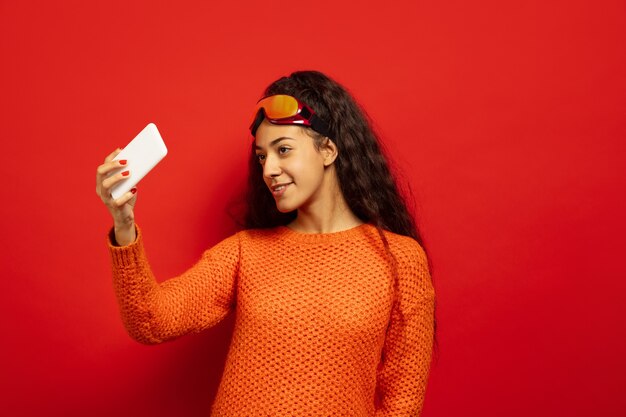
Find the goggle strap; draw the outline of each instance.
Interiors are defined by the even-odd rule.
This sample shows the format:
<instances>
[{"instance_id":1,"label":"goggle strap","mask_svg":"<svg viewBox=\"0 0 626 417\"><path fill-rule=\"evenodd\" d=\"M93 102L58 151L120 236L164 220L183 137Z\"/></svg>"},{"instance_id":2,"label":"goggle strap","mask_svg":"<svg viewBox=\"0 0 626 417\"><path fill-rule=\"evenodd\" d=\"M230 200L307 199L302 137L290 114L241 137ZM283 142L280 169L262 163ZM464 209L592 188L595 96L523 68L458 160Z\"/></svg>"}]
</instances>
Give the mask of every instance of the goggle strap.
<instances>
[{"instance_id":1,"label":"goggle strap","mask_svg":"<svg viewBox=\"0 0 626 417\"><path fill-rule=\"evenodd\" d=\"M256 131L261 123L265 117L265 111L263 107L259 108L256 114L255 120L253 122L250 128L252 135L254 136L256 135Z\"/></svg>"},{"instance_id":2,"label":"goggle strap","mask_svg":"<svg viewBox=\"0 0 626 417\"><path fill-rule=\"evenodd\" d=\"M312 128L323 135L330 138L331 136L329 129L325 122L315 114L313 114L309 120Z\"/></svg>"},{"instance_id":3,"label":"goggle strap","mask_svg":"<svg viewBox=\"0 0 626 417\"><path fill-rule=\"evenodd\" d=\"M327 125L324 121L315 114L313 114L309 119L310 124L312 129L318 132L327 137L332 138L331 134ZM264 108L261 107L258 111L254 121L251 126L251 132L254 137L256 135L256 131L262 120L266 117Z\"/></svg>"}]
</instances>

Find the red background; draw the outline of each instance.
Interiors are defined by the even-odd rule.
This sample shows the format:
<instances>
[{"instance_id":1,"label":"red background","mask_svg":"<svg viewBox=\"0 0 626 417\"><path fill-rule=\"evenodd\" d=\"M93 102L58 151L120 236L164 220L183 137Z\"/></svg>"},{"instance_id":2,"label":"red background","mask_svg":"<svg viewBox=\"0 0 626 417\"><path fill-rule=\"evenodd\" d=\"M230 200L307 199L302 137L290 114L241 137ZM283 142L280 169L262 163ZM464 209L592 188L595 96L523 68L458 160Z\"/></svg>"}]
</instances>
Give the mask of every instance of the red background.
<instances>
[{"instance_id":1,"label":"red background","mask_svg":"<svg viewBox=\"0 0 626 417\"><path fill-rule=\"evenodd\" d=\"M441 356L432 369L423 416L626 416L625 251L626 7L623 1L404 1L372 3L331 1L289 2L267 0L262 2L120 2L0 2L0 121L2 190L2 320L0 412L4 415L125 416L207 416L222 372L234 316L205 332L155 346L141 346L125 334L114 297L105 236L113 221L95 191L95 169L114 148L123 146L149 122L157 123L170 153L139 185L136 216L145 233L145 247L159 282L187 270L204 250L237 229L226 213L230 201L241 192L245 179L250 109L268 83L297 69L320 69L347 86L376 121L392 157L417 198L419 220L434 267Z\"/></svg>"}]
</instances>

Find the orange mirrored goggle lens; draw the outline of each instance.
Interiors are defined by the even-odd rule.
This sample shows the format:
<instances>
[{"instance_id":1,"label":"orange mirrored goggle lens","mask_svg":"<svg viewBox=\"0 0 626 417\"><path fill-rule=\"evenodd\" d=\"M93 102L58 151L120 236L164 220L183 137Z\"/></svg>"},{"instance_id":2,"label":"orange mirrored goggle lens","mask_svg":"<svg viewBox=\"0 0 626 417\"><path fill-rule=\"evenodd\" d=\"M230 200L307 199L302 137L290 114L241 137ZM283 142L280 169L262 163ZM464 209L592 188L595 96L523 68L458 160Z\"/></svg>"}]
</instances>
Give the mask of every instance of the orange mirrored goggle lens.
<instances>
[{"instance_id":1,"label":"orange mirrored goggle lens","mask_svg":"<svg viewBox=\"0 0 626 417\"><path fill-rule=\"evenodd\" d=\"M305 104L300 102L294 97L282 94L265 97L257 103L250 127L251 132L254 137L256 130L265 116L273 124L296 124L310 127L320 133L326 136L330 135L328 125L316 115L314 111ZM259 111L263 108L263 112Z\"/></svg>"},{"instance_id":2,"label":"orange mirrored goggle lens","mask_svg":"<svg viewBox=\"0 0 626 417\"><path fill-rule=\"evenodd\" d=\"M272 95L274 96L266 97L258 102L254 112L253 119L255 118L259 109L263 107L266 117L272 119L280 119L294 116L298 113L299 105L297 101L294 97L286 95Z\"/></svg>"}]
</instances>

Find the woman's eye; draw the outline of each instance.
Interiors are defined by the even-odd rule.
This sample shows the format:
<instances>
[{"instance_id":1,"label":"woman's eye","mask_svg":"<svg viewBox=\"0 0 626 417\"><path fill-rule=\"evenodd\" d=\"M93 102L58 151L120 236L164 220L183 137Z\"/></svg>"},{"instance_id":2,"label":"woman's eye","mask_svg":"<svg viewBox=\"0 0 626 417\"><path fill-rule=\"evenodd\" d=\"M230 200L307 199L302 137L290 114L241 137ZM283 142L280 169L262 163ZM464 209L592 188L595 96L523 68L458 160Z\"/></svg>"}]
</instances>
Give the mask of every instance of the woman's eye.
<instances>
[{"instance_id":1,"label":"woman's eye","mask_svg":"<svg viewBox=\"0 0 626 417\"><path fill-rule=\"evenodd\" d=\"M261 154L257 154L256 157L258 161L259 162L263 162L265 158L265 155ZM279 152L279 154L283 154L287 152L282 152L282 150L284 150L288 151L289 149L290 148L286 147L283 146L278 148Z\"/></svg>"}]
</instances>

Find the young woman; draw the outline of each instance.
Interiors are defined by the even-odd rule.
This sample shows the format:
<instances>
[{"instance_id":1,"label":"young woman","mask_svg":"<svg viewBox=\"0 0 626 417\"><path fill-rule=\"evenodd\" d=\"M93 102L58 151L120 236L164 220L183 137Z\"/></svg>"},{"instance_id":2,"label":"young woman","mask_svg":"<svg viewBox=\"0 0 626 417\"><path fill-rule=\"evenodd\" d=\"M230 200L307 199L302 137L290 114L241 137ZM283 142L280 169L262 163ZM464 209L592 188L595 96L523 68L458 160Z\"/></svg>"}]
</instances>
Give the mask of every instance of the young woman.
<instances>
[{"instance_id":1,"label":"young woman","mask_svg":"<svg viewBox=\"0 0 626 417\"><path fill-rule=\"evenodd\" d=\"M233 310L236 315L233 336L220 386L212 407L212 416L415 416L422 410L435 338L435 294L426 252L419 233L405 205L366 114L342 86L318 71L299 71L271 83L255 107L249 163L248 202L243 229L205 251L195 265L179 276L157 283L151 271L143 245L141 230L134 220L133 209L137 198L136 189L115 201L108 190L128 175L123 173L106 176L125 162L112 160L120 150L109 155L97 170L97 192L115 219L106 239L112 261L115 292L125 327L133 339L146 344L159 343L214 326Z\"/></svg>"}]
</instances>

